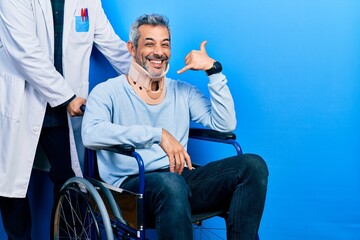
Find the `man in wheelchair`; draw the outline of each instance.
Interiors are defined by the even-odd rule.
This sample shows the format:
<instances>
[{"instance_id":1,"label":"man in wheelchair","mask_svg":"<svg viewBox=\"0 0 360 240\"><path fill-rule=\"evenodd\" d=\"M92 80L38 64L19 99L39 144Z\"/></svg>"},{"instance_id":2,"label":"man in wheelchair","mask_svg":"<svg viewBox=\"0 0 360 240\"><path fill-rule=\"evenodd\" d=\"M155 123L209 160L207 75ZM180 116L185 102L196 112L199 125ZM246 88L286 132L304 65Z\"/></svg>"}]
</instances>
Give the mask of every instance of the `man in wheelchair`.
<instances>
[{"instance_id":1,"label":"man in wheelchair","mask_svg":"<svg viewBox=\"0 0 360 240\"><path fill-rule=\"evenodd\" d=\"M260 156L253 154L243 154L212 162L200 167L194 168L187 150L190 121L200 123L206 127L223 132L232 132L236 126L234 103L227 84L227 78L222 72L222 67L220 63L209 57L205 49L206 41L202 42L199 50L193 50L185 58L185 67L178 71L179 74L189 70L203 70L208 75L210 99L206 98L197 88L185 82L171 79L165 76L168 71L171 52L171 38L168 20L164 16L154 14L141 16L132 24L128 46L133 59L128 75L122 75L97 85L89 95L85 114L83 119L82 134L84 145L89 148L97 149L118 144L128 144L134 146L143 158L145 166L145 180L146 184L144 196L145 209L147 218L153 219L159 239L192 239L192 229L191 214L220 210L228 210L227 227L227 239L252 239L256 238L264 207L267 186L268 170L265 162ZM121 188L136 192L138 187L138 167L136 161L127 156L107 151L99 150L97 154L100 176L105 182Z\"/></svg>"}]
</instances>

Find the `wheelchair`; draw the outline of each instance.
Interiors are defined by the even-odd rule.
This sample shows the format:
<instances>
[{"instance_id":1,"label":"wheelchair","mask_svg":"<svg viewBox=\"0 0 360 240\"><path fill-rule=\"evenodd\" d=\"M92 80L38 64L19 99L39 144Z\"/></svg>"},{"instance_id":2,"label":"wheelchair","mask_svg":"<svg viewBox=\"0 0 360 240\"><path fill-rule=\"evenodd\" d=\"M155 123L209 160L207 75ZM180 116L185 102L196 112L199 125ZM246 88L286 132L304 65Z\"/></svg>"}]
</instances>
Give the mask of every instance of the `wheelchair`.
<instances>
[{"instance_id":1,"label":"wheelchair","mask_svg":"<svg viewBox=\"0 0 360 240\"><path fill-rule=\"evenodd\" d=\"M68 180L63 186L55 202L52 210L50 239L86 239L97 240L104 239L111 240L115 239L124 240L133 239L146 240L146 229L152 227L150 223L145 223L144 206L144 201L143 197L145 186L145 171L142 157L138 154L133 146L127 145L117 145L102 150L110 151L133 157L137 162L139 169L139 181L138 192L131 192L108 184L101 181L98 172L95 151L87 149L85 163L84 178L74 177ZM236 135L233 133L221 133L213 130L194 128L189 131L189 138L220 143L229 144L233 146L237 154L242 154L241 146L236 141ZM217 216L224 218L226 221L227 212L223 211L192 215L193 228L202 228L202 221ZM223 239L221 236L211 237L198 232L197 237L202 236L206 239Z\"/></svg>"}]
</instances>

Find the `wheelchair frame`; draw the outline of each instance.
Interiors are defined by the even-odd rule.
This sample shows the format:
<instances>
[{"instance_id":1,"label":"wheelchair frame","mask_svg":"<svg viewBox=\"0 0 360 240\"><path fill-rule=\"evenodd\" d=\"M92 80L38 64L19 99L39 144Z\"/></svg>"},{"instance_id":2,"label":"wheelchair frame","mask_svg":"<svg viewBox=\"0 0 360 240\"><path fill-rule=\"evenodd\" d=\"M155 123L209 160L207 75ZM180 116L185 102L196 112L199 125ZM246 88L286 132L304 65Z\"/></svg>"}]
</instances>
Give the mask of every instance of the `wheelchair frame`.
<instances>
[{"instance_id":1,"label":"wheelchair frame","mask_svg":"<svg viewBox=\"0 0 360 240\"><path fill-rule=\"evenodd\" d=\"M71 236L76 236L76 239L103 239L102 236L109 240L118 239L134 239L145 240L145 220L143 196L145 189L145 170L143 161L141 156L136 152L134 147L129 145L118 145L103 149L117 153L130 156L136 159L139 169L139 189L137 194L120 188L115 187L98 180L99 179L94 151L92 150L87 151L87 155L85 163L85 178L74 177L68 180L63 186L52 210L50 239L59 239L66 235L72 239ZM229 144L234 146L237 154L242 154L241 146L236 141L236 135L233 133L223 133L207 129L191 128L189 134L189 138L214 142ZM193 215L192 222L199 226L203 220L216 216L226 218L227 213L222 211Z\"/></svg>"}]
</instances>

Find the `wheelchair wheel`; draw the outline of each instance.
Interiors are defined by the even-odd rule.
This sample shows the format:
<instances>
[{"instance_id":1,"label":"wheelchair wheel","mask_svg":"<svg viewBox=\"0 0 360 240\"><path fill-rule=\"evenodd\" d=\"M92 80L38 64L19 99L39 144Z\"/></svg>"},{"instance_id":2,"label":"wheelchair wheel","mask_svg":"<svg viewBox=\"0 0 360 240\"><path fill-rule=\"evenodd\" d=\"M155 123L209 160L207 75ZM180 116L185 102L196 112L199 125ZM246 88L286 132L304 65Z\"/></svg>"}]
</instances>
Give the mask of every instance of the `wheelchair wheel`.
<instances>
[{"instance_id":1,"label":"wheelchair wheel","mask_svg":"<svg viewBox=\"0 0 360 240\"><path fill-rule=\"evenodd\" d=\"M113 234L108 213L100 196L94 187L85 179L75 177L67 181L64 185L53 207L51 223L51 239L57 240L60 239L92 239L97 240L104 239L113 240Z\"/></svg>"},{"instance_id":2,"label":"wheelchair wheel","mask_svg":"<svg viewBox=\"0 0 360 240\"><path fill-rule=\"evenodd\" d=\"M196 240L223 240L227 239L226 236L226 226L224 225L216 226L209 224L204 223L204 225L202 224L193 224L193 239ZM260 240L258 233L255 239L256 240Z\"/></svg>"},{"instance_id":3,"label":"wheelchair wheel","mask_svg":"<svg viewBox=\"0 0 360 240\"><path fill-rule=\"evenodd\" d=\"M217 240L215 239L221 240L225 240L226 238L226 228L224 227L202 226L204 225L193 225L193 239L196 240Z\"/></svg>"},{"instance_id":4,"label":"wheelchair wheel","mask_svg":"<svg viewBox=\"0 0 360 240\"><path fill-rule=\"evenodd\" d=\"M214 240L219 239L217 240L223 239L225 240L226 238L226 228L225 226L223 227L204 226L200 225L193 225L193 234L194 240L206 240L206 239L210 240ZM255 240L260 240L259 236L257 233Z\"/></svg>"}]
</instances>

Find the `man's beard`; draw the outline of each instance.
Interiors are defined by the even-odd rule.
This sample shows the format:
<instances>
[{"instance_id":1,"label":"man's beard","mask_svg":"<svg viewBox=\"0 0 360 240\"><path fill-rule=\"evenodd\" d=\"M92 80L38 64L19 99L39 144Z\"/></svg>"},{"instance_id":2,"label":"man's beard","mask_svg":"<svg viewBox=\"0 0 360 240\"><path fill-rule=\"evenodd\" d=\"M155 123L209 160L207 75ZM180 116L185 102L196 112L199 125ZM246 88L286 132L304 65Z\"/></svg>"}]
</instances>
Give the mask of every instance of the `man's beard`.
<instances>
[{"instance_id":1,"label":"man's beard","mask_svg":"<svg viewBox=\"0 0 360 240\"><path fill-rule=\"evenodd\" d=\"M150 74L152 78L157 78L162 76L166 70L168 66L169 63L167 62L166 61L164 69L160 73L152 71L148 65L146 65L147 60L148 61L150 62L150 59L145 58L147 59L143 62L144 61L139 61L139 59L137 59L137 63L142 67ZM169 58L164 57L160 58L155 58L154 60L168 61L166 60Z\"/></svg>"},{"instance_id":2,"label":"man's beard","mask_svg":"<svg viewBox=\"0 0 360 240\"><path fill-rule=\"evenodd\" d=\"M166 70L168 63L166 63L165 67L161 72L161 73L156 72L156 73L152 71L146 66L144 66L144 69L152 76L150 77L156 78L161 77Z\"/></svg>"}]
</instances>

